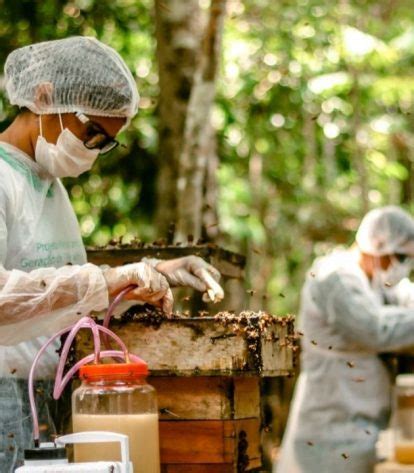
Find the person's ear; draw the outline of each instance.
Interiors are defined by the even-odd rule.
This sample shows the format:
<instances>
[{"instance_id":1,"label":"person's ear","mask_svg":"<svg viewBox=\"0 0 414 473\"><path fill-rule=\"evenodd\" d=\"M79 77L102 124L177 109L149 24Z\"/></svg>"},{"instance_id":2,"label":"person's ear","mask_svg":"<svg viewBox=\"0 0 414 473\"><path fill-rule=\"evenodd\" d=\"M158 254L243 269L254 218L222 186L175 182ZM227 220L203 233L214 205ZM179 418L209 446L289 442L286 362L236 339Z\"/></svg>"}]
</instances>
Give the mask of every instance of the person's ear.
<instances>
[{"instance_id":1,"label":"person's ear","mask_svg":"<svg viewBox=\"0 0 414 473\"><path fill-rule=\"evenodd\" d=\"M37 86L35 94L34 102L37 108L41 110L46 109L53 104L53 84L50 82L43 82Z\"/></svg>"}]
</instances>

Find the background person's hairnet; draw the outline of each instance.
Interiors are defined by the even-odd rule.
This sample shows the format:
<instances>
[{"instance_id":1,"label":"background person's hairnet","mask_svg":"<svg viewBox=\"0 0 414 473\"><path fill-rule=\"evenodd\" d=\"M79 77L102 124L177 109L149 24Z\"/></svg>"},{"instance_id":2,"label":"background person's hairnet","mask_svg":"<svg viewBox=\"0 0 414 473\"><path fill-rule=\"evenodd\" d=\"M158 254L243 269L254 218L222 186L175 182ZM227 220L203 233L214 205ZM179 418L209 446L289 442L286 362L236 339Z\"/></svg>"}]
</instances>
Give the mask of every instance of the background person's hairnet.
<instances>
[{"instance_id":1,"label":"background person's hairnet","mask_svg":"<svg viewBox=\"0 0 414 473\"><path fill-rule=\"evenodd\" d=\"M368 212L362 221L356 235L356 242L360 250L364 253L376 256L390 255L395 254L405 254L414 255L414 220L409 214L398 207L394 206L388 206Z\"/></svg>"},{"instance_id":2,"label":"background person's hairnet","mask_svg":"<svg viewBox=\"0 0 414 473\"><path fill-rule=\"evenodd\" d=\"M69 113L79 111L89 115L132 118L137 112L139 97L135 81L125 62L115 50L91 37L76 36L65 39L38 43L20 48L12 52L8 57L5 64L6 89L10 102L21 107L26 107L36 114Z\"/></svg>"}]
</instances>

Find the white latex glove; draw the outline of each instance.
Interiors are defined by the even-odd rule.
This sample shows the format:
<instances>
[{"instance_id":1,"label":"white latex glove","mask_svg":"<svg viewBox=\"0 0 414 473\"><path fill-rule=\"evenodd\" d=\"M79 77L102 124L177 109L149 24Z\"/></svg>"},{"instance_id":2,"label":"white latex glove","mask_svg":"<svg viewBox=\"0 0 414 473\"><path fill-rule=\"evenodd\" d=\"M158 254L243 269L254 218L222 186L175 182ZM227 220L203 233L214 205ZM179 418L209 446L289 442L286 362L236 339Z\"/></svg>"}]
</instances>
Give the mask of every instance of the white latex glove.
<instances>
[{"instance_id":1,"label":"white latex glove","mask_svg":"<svg viewBox=\"0 0 414 473\"><path fill-rule=\"evenodd\" d=\"M172 315L173 301L173 296L167 280L161 273L157 271L150 265L143 262L136 263L103 270L103 274L107 284L108 290L110 296L115 296L122 290L128 286L135 283L138 287L127 294L124 299L133 300L137 300L161 307L167 316Z\"/></svg>"},{"instance_id":2,"label":"white latex glove","mask_svg":"<svg viewBox=\"0 0 414 473\"><path fill-rule=\"evenodd\" d=\"M218 270L199 257L192 255L184 257L170 260L146 259L145 257L143 260L152 266L166 277L171 286L183 286L190 287L202 292L206 292L210 301L217 302L224 298L224 292L222 288L218 283L221 276Z\"/></svg>"}]
</instances>

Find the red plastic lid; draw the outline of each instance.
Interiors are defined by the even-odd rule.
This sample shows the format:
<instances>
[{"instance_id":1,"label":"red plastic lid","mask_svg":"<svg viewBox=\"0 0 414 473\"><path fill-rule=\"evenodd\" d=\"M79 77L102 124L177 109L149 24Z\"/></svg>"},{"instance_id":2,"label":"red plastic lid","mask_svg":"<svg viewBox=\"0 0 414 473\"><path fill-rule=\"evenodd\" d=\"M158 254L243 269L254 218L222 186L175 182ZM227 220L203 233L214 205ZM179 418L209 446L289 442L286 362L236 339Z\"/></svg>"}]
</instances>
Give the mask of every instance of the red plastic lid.
<instances>
[{"instance_id":1,"label":"red plastic lid","mask_svg":"<svg viewBox=\"0 0 414 473\"><path fill-rule=\"evenodd\" d=\"M131 378L148 375L148 365L142 359L140 362L128 363L98 364L90 364L82 366L79 371L79 377L84 380L101 377L104 378Z\"/></svg>"}]
</instances>

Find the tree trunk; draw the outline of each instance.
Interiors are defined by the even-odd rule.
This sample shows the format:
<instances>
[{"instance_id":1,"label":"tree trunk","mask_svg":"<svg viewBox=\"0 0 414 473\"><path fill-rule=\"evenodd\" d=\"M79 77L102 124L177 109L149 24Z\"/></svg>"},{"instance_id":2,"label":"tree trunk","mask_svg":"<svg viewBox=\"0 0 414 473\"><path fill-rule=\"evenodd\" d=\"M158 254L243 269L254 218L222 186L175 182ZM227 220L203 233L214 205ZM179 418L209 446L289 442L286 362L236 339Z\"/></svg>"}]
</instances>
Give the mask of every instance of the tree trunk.
<instances>
[{"instance_id":1,"label":"tree trunk","mask_svg":"<svg viewBox=\"0 0 414 473\"><path fill-rule=\"evenodd\" d=\"M413 141L408 134L400 132L391 134L390 138L391 148L393 150L396 161L407 169L408 173L408 178L402 181L402 182L398 180L395 186L397 189L399 199L394 203L408 205L412 203L414 196L414 183L413 176L414 166L413 151L414 145Z\"/></svg>"},{"instance_id":2,"label":"tree trunk","mask_svg":"<svg viewBox=\"0 0 414 473\"><path fill-rule=\"evenodd\" d=\"M327 186L332 185L332 184L337 176L336 151L336 142L334 139L326 138L323 143L322 152L324 167L324 184Z\"/></svg>"},{"instance_id":3,"label":"tree trunk","mask_svg":"<svg viewBox=\"0 0 414 473\"><path fill-rule=\"evenodd\" d=\"M354 137L352 145L352 160L358 173L359 179L359 184L361 196L361 215L365 215L369 209L369 196L368 196L370 188L369 177L366 160L363 151L359 145L357 137L361 124L361 113L360 106L361 100L359 86L358 71L350 67L348 67L353 77L353 85L351 93L351 101L353 108L352 133Z\"/></svg>"},{"instance_id":4,"label":"tree trunk","mask_svg":"<svg viewBox=\"0 0 414 473\"><path fill-rule=\"evenodd\" d=\"M305 148L305 152L303 166L303 187L310 192L314 192L317 182L317 163L318 149L316 133L316 123L315 118L309 112L304 112L303 119L303 135L307 138L304 140Z\"/></svg>"},{"instance_id":5,"label":"tree trunk","mask_svg":"<svg viewBox=\"0 0 414 473\"><path fill-rule=\"evenodd\" d=\"M160 92L159 101L159 135L157 197L156 227L159 235L166 235L170 222L176 222L177 196L177 185L180 156L182 151L186 118L199 53L201 37L201 13L198 0L155 0L155 13Z\"/></svg>"},{"instance_id":6,"label":"tree trunk","mask_svg":"<svg viewBox=\"0 0 414 473\"><path fill-rule=\"evenodd\" d=\"M211 241L217 241L219 236L218 215L217 204L218 192L217 173L219 162L216 146L216 136L212 127L210 127L210 141L209 152L207 159L203 193L204 197L202 228L203 229L202 238Z\"/></svg>"},{"instance_id":7,"label":"tree trunk","mask_svg":"<svg viewBox=\"0 0 414 473\"><path fill-rule=\"evenodd\" d=\"M177 184L177 238L181 239L190 234L197 238L201 237L204 200L203 184L205 181L208 159L211 155L212 138L212 131L210 119L210 114L215 96L215 83L217 67L220 55L221 35L225 11L225 0L212 0L209 19L205 30L199 64L195 76L190 98L185 126L183 147L179 164L179 176Z\"/></svg>"}]
</instances>

